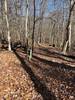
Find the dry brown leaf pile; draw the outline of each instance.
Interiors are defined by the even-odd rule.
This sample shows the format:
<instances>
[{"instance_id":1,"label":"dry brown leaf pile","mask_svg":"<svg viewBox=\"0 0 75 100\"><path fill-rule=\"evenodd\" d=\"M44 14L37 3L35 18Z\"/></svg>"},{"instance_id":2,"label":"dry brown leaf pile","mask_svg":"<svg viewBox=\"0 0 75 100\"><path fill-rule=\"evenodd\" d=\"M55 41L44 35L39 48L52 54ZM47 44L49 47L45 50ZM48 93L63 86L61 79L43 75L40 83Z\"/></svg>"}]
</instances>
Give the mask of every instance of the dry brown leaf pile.
<instances>
[{"instance_id":1,"label":"dry brown leaf pile","mask_svg":"<svg viewBox=\"0 0 75 100\"><path fill-rule=\"evenodd\" d=\"M34 85L29 76L26 72L21 66L21 64L19 60L17 58L13 52L3 51L4 52L0 52L0 100L42 100L42 98L40 94L38 94L34 88Z\"/></svg>"}]
</instances>

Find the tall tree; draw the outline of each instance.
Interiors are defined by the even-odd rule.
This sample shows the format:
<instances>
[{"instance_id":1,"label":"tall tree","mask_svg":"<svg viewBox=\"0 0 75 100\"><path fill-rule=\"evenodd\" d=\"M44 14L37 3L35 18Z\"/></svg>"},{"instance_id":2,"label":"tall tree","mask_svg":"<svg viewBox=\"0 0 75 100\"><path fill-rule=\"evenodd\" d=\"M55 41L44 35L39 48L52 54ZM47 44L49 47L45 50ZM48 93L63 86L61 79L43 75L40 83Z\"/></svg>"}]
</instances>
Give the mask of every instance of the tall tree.
<instances>
[{"instance_id":1,"label":"tall tree","mask_svg":"<svg viewBox=\"0 0 75 100\"><path fill-rule=\"evenodd\" d=\"M26 49L28 49L28 12L29 0L26 0L26 24L25 28L26 32L25 35L26 33Z\"/></svg>"},{"instance_id":2,"label":"tall tree","mask_svg":"<svg viewBox=\"0 0 75 100\"><path fill-rule=\"evenodd\" d=\"M7 4L7 0L5 0L5 4L4 2L5 6L5 15L7 27L8 37L8 50L11 51L11 40L10 31L8 18L8 12L7 7L8 9Z\"/></svg>"},{"instance_id":3,"label":"tall tree","mask_svg":"<svg viewBox=\"0 0 75 100\"><path fill-rule=\"evenodd\" d=\"M35 13L36 15L35 11L36 13L35 6L35 0L33 0L34 12L33 23L33 27L32 40L32 50L33 52L34 44L34 38L35 26Z\"/></svg>"},{"instance_id":4,"label":"tall tree","mask_svg":"<svg viewBox=\"0 0 75 100\"><path fill-rule=\"evenodd\" d=\"M1 0L1 10L2 22L2 26L3 26L3 0ZM4 40L4 32L3 27L2 28L2 37Z\"/></svg>"},{"instance_id":5,"label":"tall tree","mask_svg":"<svg viewBox=\"0 0 75 100\"><path fill-rule=\"evenodd\" d=\"M41 0L40 3L40 7L39 11L40 9L39 14L40 18L39 22L38 35L39 33L38 40L41 44L42 36L42 29L43 19L46 8L47 4L47 0Z\"/></svg>"},{"instance_id":6,"label":"tall tree","mask_svg":"<svg viewBox=\"0 0 75 100\"><path fill-rule=\"evenodd\" d=\"M63 45L63 53L65 54L68 48L69 48L70 51L71 45L71 22L72 14L75 4L75 0L70 0L69 15L67 24L66 29L65 39Z\"/></svg>"}]
</instances>

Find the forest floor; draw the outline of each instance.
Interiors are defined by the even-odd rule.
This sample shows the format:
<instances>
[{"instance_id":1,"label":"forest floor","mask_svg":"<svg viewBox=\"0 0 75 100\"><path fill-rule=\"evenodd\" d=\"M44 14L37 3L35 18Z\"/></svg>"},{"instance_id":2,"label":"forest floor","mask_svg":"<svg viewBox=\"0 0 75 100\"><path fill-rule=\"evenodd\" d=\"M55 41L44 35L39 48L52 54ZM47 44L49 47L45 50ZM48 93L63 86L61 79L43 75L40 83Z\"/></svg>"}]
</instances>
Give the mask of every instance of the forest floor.
<instances>
[{"instance_id":1,"label":"forest floor","mask_svg":"<svg viewBox=\"0 0 75 100\"><path fill-rule=\"evenodd\" d=\"M56 49L52 47L37 47L39 48L35 48L32 60L28 61L26 58L25 52L21 50L18 49L16 52L18 53L16 53L22 63L22 64L28 66L25 68L24 66L24 68L27 72L30 75L31 79L35 85L35 87L37 90L42 96L44 100L75 100L75 59L70 57L65 56L61 53L59 49L57 47Z\"/></svg>"},{"instance_id":2,"label":"forest floor","mask_svg":"<svg viewBox=\"0 0 75 100\"><path fill-rule=\"evenodd\" d=\"M39 100L41 97L41 100L42 100L42 98L40 94L35 90L34 85L34 84L30 78L28 74L22 67L21 63L18 59L13 52L4 51L0 51L0 100Z\"/></svg>"},{"instance_id":3,"label":"forest floor","mask_svg":"<svg viewBox=\"0 0 75 100\"><path fill-rule=\"evenodd\" d=\"M17 49L15 52L15 54L14 53L10 53L6 51L4 53L4 51L0 53L0 69L1 73L0 78L0 98L8 98L6 99L0 99L1 100L75 100L75 59L70 57L65 56L61 54L60 50L56 49L52 47L39 47L34 49L33 58L30 60L27 59L27 57L26 52L21 49ZM14 55L16 54L16 56Z\"/></svg>"}]
</instances>

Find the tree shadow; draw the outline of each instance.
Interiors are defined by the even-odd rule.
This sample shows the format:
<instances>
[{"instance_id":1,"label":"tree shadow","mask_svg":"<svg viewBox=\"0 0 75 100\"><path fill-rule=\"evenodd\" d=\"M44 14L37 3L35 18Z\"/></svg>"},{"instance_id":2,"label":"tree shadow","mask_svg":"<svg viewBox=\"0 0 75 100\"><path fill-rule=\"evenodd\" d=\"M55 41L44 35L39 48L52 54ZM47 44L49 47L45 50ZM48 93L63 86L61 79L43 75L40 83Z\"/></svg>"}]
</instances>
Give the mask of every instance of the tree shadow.
<instances>
[{"instance_id":1,"label":"tree shadow","mask_svg":"<svg viewBox=\"0 0 75 100\"><path fill-rule=\"evenodd\" d=\"M71 82L73 86L75 85L75 74L74 77L69 78L68 76L65 77L65 75L63 74L65 72L75 71L75 67L71 67L72 66L66 65L64 63L57 63L57 62L48 61L48 60L36 56L33 56L36 59L43 63L43 64L47 64L48 66L51 66L51 68L49 67L45 69L45 68L44 69L43 68L42 69L40 65L37 65L38 64L38 62L33 64L35 64L35 66L39 66L38 68L40 68L41 70L43 70L44 74L49 77L49 76L61 81L60 80L66 82L69 85L69 84ZM43 65L42 65L43 66ZM64 71L65 70L65 71Z\"/></svg>"},{"instance_id":2,"label":"tree shadow","mask_svg":"<svg viewBox=\"0 0 75 100\"><path fill-rule=\"evenodd\" d=\"M40 50L42 50L46 52L47 54L51 54L55 56L61 56L73 59L75 60L75 56L73 55L66 55L61 52L57 52L51 51L46 48L40 48Z\"/></svg>"},{"instance_id":3,"label":"tree shadow","mask_svg":"<svg viewBox=\"0 0 75 100\"><path fill-rule=\"evenodd\" d=\"M34 86L37 92L40 93L43 98L43 100L56 100L56 98L52 92L50 91L49 90L46 86L45 83L40 80L38 76L37 77L29 66L24 60L24 59L17 54L18 53L14 51L14 52L19 60L21 61L22 65L22 66L24 69L29 75L34 84Z\"/></svg>"},{"instance_id":4,"label":"tree shadow","mask_svg":"<svg viewBox=\"0 0 75 100\"><path fill-rule=\"evenodd\" d=\"M60 63L49 61L43 58L38 57L34 55L32 56L37 59L46 64L48 64L52 66L58 67L62 69L64 68L68 70L72 70L75 71L75 67L72 67L68 65L63 64L65 63Z\"/></svg>"}]
</instances>

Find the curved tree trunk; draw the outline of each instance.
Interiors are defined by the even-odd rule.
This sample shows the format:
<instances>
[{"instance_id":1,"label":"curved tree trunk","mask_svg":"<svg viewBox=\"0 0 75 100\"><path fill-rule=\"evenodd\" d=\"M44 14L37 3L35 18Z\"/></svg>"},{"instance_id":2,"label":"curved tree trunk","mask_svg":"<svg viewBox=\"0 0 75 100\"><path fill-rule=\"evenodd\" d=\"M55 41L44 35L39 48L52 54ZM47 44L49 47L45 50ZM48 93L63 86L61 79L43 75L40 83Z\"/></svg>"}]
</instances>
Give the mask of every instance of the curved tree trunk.
<instances>
[{"instance_id":1,"label":"curved tree trunk","mask_svg":"<svg viewBox=\"0 0 75 100\"><path fill-rule=\"evenodd\" d=\"M74 0L70 0L70 8L68 21L66 28L66 32L64 41L63 46L63 53L66 54L67 50L70 50L71 48L71 22L72 12L75 5L75 1Z\"/></svg>"}]
</instances>

